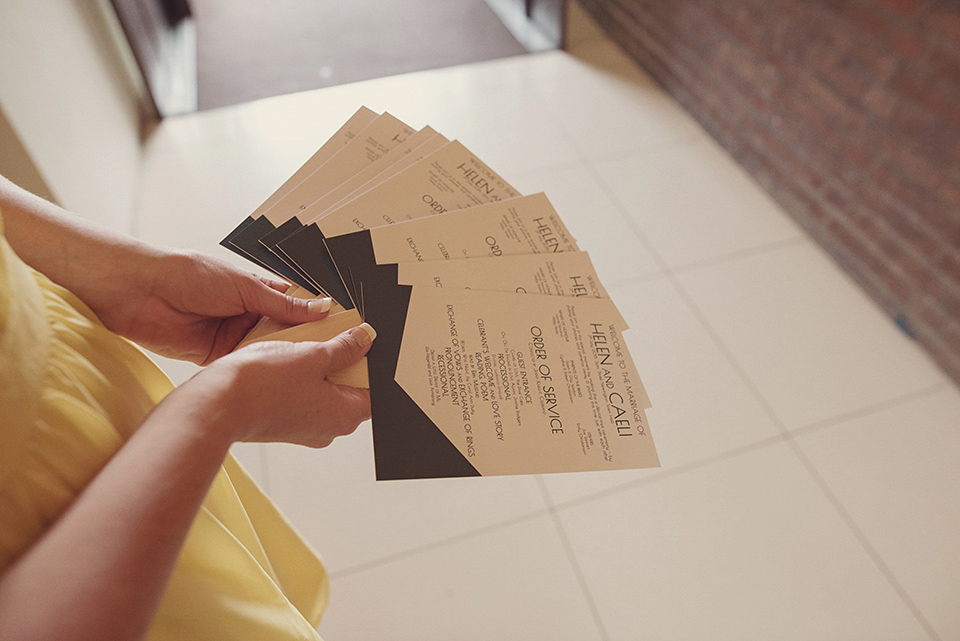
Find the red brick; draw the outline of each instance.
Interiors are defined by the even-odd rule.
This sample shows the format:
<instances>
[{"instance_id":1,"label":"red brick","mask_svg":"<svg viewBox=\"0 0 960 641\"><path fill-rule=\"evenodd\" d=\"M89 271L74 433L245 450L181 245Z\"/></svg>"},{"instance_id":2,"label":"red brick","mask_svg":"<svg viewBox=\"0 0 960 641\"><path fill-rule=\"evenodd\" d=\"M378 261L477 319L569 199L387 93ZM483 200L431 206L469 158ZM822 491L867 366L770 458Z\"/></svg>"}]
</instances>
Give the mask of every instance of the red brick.
<instances>
[{"instance_id":1,"label":"red brick","mask_svg":"<svg viewBox=\"0 0 960 641\"><path fill-rule=\"evenodd\" d=\"M944 293L944 287L941 280L928 264L904 253L897 260L896 267L904 276L906 282L913 283L915 288L921 293L935 299L940 298Z\"/></svg>"},{"instance_id":2,"label":"red brick","mask_svg":"<svg viewBox=\"0 0 960 641\"><path fill-rule=\"evenodd\" d=\"M923 27L925 31L933 36L954 44L960 42L960 11L955 3L941 3L928 12L923 21Z\"/></svg>"},{"instance_id":3,"label":"red brick","mask_svg":"<svg viewBox=\"0 0 960 641\"><path fill-rule=\"evenodd\" d=\"M927 51L923 41L916 31L907 27L896 25L891 35L889 42L893 50L908 59L916 61Z\"/></svg>"},{"instance_id":4,"label":"red brick","mask_svg":"<svg viewBox=\"0 0 960 641\"><path fill-rule=\"evenodd\" d=\"M821 0L821 3L833 9L839 16L847 21L847 27L862 30L862 32L879 40L884 40L889 31L889 21L870 3L862 3L855 0ZM798 0L801 4L804 0Z\"/></svg>"},{"instance_id":5,"label":"red brick","mask_svg":"<svg viewBox=\"0 0 960 641\"><path fill-rule=\"evenodd\" d=\"M918 313L910 316L919 337L960 375L960 343L956 355L944 352L944 329L960 304L960 118L960 59L949 21L932 33L916 29L915 18L927 26L928 9L937 0L783 0L724 3L713 0L692 0L674 3L638 0L607 3L585 0L623 44L800 222L888 310L929 308L923 301L937 301L925 325ZM934 15L942 15L947 4L938 3Z\"/></svg>"},{"instance_id":6,"label":"red brick","mask_svg":"<svg viewBox=\"0 0 960 641\"><path fill-rule=\"evenodd\" d=\"M953 294L944 294L938 299L938 303L945 316L955 319L960 318L960 296Z\"/></svg>"},{"instance_id":7,"label":"red brick","mask_svg":"<svg viewBox=\"0 0 960 641\"><path fill-rule=\"evenodd\" d=\"M941 90L955 99L960 99L960 47L956 46L948 48L935 46L930 46L924 60L933 81Z\"/></svg>"},{"instance_id":8,"label":"red brick","mask_svg":"<svg viewBox=\"0 0 960 641\"><path fill-rule=\"evenodd\" d=\"M939 194L944 186L944 177L937 164L929 159L914 152L912 148L904 145L894 147L892 157L893 163L906 180L917 188L926 190L932 193Z\"/></svg>"},{"instance_id":9,"label":"red brick","mask_svg":"<svg viewBox=\"0 0 960 641\"><path fill-rule=\"evenodd\" d=\"M909 18L915 17L918 13L921 7L925 4L923 0L876 0L879 4L887 7L897 13L900 17Z\"/></svg>"},{"instance_id":10,"label":"red brick","mask_svg":"<svg viewBox=\"0 0 960 641\"><path fill-rule=\"evenodd\" d=\"M859 280L865 277L880 280L892 294L899 300L907 300L914 295L914 290L908 282L890 267L890 262L883 256L878 254L863 242L862 238L846 226L838 223L832 223L826 227L832 236L839 241L854 262L859 263L864 272Z\"/></svg>"},{"instance_id":11,"label":"red brick","mask_svg":"<svg viewBox=\"0 0 960 641\"><path fill-rule=\"evenodd\" d=\"M944 204L947 211L952 213L954 217L960 216L960 167L944 168L945 180L938 193L938 197Z\"/></svg>"},{"instance_id":12,"label":"red brick","mask_svg":"<svg viewBox=\"0 0 960 641\"><path fill-rule=\"evenodd\" d=\"M874 85L867 90L863 95L861 105L866 108L869 116L881 121L890 119L895 112L899 104L900 98L885 87L881 85Z\"/></svg>"},{"instance_id":13,"label":"red brick","mask_svg":"<svg viewBox=\"0 0 960 641\"><path fill-rule=\"evenodd\" d=\"M960 133L960 97L949 96L941 89L936 86L935 80L930 74L918 69L913 65L903 67L891 81L890 89L902 95L905 99L903 104L904 112L915 116L917 120L924 120L930 122L941 122Z\"/></svg>"},{"instance_id":14,"label":"red brick","mask_svg":"<svg viewBox=\"0 0 960 641\"><path fill-rule=\"evenodd\" d=\"M940 338L944 345L954 352L953 358L960 358L956 355L960 354L960 330L956 327L955 322L951 322L952 317L945 315L943 311L934 305L924 305L918 309L918 316L922 324L935 328L937 337Z\"/></svg>"},{"instance_id":15,"label":"red brick","mask_svg":"<svg viewBox=\"0 0 960 641\"><path fill-rule=\"evenodd\" d=\"M960 257L959 252L946 252L940 258L937 264L937 271L960 293Z\"/></svg>"},{"instance_id":16,"label":"red brick","mask_svg":"<svg viewBox=\"0 0 960 641\"><path fill-rule=\"evenodd\" d=\"M916 213L925 218L932 218L940 229L952 238L960 228L960 223L951 220L950 216L941 216L936 213L944 206L935 194L919 189L904 176L899 168L888 162L877 163L871 167L868 174L862 178L863 182L893 196L901 206Z\"/></svg>"}]
</instances>

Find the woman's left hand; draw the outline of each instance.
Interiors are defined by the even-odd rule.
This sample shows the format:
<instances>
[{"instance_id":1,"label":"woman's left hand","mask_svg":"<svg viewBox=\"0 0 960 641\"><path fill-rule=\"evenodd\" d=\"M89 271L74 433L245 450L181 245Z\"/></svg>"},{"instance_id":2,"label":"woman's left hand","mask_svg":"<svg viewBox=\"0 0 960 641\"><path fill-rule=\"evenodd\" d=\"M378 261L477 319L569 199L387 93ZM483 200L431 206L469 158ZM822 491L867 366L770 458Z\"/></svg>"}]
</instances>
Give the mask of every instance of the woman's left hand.
<instances>
[{"instance_id":1,"label":"woman's left hand","mask_svg":"<svg viewBox=\"0 0 960 641\"><path fill-rule=\"evenodd\" d=\"M226 262L199 253L162 250L149 251L151 256L122 275L119 270L113 282L102 282L98 291L77 292L108 328L161 355L205 365L233 350L244 336L262 316L269 316L289 325L321 319L327 315L331 303L329 299L305 300L284 295L288 284L243 271Z\"/></svg>"},{"instance_id":2,"label":"woman's left hand","mask_svg":"<svg viewBox=\"0 0 960 641\"><path fill-rule=\"evenodd\" d=\"M307 301L283 295L289 285L243 271L224 261L194 252L175 251L156 247L82 219L22 189L0 175L0 205L4 236L22 260L76 295L93 310L107 328L163 356L206 364L232 351L263 314L289 325L322 319L330 308L330 299Z\"/></svg>"}]
</instances>

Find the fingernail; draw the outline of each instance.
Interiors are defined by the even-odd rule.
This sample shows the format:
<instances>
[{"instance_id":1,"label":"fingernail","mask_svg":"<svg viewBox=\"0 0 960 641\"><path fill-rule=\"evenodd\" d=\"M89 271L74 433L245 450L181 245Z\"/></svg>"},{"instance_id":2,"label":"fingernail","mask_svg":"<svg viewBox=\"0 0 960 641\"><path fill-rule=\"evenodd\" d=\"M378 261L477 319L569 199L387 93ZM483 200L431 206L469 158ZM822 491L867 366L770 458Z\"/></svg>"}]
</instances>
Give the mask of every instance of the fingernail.
<instances>
[{"instance_id":1,"label":"fingernail","mask_svg":"<svg viewBox=\"0 0 960 641\"><path fill-rule=\"evenodd\" d=\"M320 313L329 311L332 307L332 299L328 297L327 298L315 299L309 301L308 306L311 312L316 311Z\"/></svg>"},{"instance_id":2,"label":"fingernail","mask_svg":"<svg viewBox=\"0 0 960 641\"><path fill-rule=\"evenodd\" d=\"M360 343L364 346L371 344L376 337L377 333L372 326L365 322L349 331L357 337Z\"/></svg>"}]
</instances>

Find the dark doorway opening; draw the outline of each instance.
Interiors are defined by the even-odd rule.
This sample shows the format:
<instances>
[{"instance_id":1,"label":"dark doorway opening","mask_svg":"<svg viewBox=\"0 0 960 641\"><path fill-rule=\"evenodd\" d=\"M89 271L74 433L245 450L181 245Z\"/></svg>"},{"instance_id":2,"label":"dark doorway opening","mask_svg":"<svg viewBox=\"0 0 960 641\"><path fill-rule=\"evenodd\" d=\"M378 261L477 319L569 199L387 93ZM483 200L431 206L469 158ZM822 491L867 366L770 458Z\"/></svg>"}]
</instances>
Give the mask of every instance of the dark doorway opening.
<instances>
[{"instance_id":1,"label":"dark doorway opening","mask_svg":"<svg viewBox=\"0 0 960 641\"><path fill-rule=\"evenodd\" d=\"M266 3L261 0L112 0L160 116L220 107L267 97L403 73L507 57L562 46L566 0L275 0Z\"/></svg>"}]
</instances>

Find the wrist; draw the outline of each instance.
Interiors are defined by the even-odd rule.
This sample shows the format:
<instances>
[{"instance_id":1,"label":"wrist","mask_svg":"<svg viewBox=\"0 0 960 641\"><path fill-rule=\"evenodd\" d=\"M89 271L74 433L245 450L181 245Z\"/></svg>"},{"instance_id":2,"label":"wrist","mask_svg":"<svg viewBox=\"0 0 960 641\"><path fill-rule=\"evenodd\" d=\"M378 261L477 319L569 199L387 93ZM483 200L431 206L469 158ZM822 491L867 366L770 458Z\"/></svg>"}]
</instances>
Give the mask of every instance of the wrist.
<instances>
[{"instance_id":1,"label":"wrist","mask_svg":"<svg viewBox=\"0 0 960 641\"><path fill-rule=\"evenodd\" d=\"M216 453L222 460L234 443L244 438L245 419L237 401L236 386L234 382L235 374L231 368L217 367L202 370L192 378L175 389L153 411L162 418L166 415L185 427L191 438L196 440L202 449Z\"/></svg>"}]
</instances>

